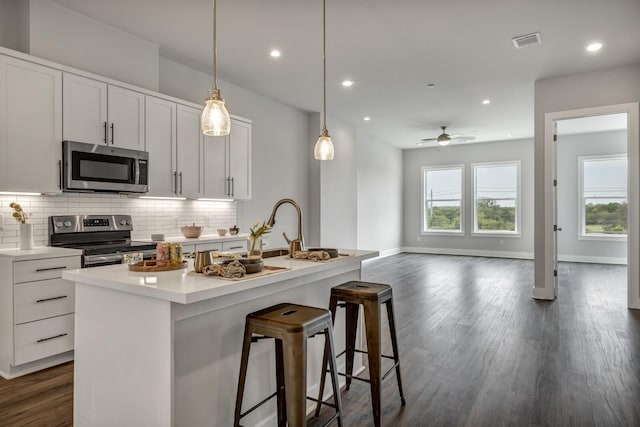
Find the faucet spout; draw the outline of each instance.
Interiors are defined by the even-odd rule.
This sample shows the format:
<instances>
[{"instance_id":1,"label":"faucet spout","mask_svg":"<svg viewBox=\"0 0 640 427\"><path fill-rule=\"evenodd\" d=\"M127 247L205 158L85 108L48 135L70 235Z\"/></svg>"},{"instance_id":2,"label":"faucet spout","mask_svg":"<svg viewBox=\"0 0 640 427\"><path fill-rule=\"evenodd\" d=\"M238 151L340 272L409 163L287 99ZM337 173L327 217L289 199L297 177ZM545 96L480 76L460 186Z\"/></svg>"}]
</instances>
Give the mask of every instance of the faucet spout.
<instances>
[{"instance_id":1,"label":"faucet spout","mask_svg":"<svg viewBox=\"0 0 640 427\"><path fill-rule=\"evenodd\" d=\"M273 207L271 215L267 221L267 225L271 227L275 224L275 216L280 206L284 204L291 204L296 209L298 226L297 235L296 239L290 240L284 232L283 235L289 246L289 256L293 257L293 253L305 250L304 240L302 232L302 210L298 203L289 198L285 198L278 201Z\"/></svg>"}]
</instances>

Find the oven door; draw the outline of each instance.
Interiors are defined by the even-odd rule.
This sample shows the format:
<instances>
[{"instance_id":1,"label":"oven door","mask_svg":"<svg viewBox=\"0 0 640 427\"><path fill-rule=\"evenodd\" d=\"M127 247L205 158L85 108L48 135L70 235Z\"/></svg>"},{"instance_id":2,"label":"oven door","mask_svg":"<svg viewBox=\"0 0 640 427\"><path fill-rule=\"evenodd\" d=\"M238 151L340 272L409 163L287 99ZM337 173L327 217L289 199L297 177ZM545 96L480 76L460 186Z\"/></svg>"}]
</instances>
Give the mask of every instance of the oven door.
<instances>
[{"instance_id":1,"label":"oven door","mask_svg":"<svg viewBox=\"0 0 640 427\"><path fill-rule=\"evenodd\" d=\"M116 192L147 192L148 166L148 153L139 151L100 145L87 144L71 141L63 141L64 178L64 191L93 191Z\"/></svg>"},{"instance_id":2,"label":"oven door","mask_svg":"<svg viewBox=\"0 0 640 427\"><path fill-rule=\"evenodd\" d=\"M107 265L122 264L124 259L124 253L114 253L112 254L107 254L85 255L82 258L82 268L86 268L103 266ZM155 255L156 250L144 250L142 251L132 251L135 252L141 252L145 260L151 259L152 256Z\"/></svg>"}]
</instances>

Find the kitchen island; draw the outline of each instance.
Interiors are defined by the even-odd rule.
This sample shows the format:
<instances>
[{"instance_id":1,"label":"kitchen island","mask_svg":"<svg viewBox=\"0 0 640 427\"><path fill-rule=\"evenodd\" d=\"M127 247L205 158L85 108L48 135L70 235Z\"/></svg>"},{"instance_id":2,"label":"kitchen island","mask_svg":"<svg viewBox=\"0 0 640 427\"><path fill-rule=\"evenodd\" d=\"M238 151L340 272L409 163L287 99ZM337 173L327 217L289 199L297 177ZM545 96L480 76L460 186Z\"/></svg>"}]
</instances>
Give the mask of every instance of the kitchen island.
<instances>
[{"instance_id":1,"label":"kitchen island","mask_svg":"<svg viewBox=\"0 0 640 427\"><path fill-rule=\"evenodd\" d=\"M360 279L362 261L376 257L377 251L345 251L351 255L326 262L292 260L285 256L266 259L264 265L285 268L276 273L238 281L224 280L195 274L191 265L185 270L151 273L131 272L123 265L64 271L63 278L76 282L75 376L74 381L74 425L79 426L232 426L245 318L247 314L278 303L287 302L322 307L328 307L330 288L346 281ZM243 409L249 408L275 391L275 361L273 341L265 340L252 345ZM310 339L307 360L309 395L316 395L321 369L323 337ZM244 425L272 425L276 409L274 400L243 419ZM344 346L343 316L338 313L335 332L338 353Z\"/></svg>"}]
</instances>

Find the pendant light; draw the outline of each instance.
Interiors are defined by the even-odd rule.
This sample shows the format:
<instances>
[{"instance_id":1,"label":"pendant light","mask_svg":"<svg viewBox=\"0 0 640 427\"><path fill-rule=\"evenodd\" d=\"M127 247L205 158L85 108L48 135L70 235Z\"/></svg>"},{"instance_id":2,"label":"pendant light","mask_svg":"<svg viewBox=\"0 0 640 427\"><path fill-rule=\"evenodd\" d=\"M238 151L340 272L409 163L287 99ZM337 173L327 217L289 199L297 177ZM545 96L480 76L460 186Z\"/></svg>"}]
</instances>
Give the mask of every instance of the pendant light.
<instances>
[{"instance_id":1,"label":"pendant light","mask_svg":"<svg viewBox=\"0 0 640 427\"><path fill-rule=\"evenodd\" d=\"M332 141L326 127L326 0L323 0L323 128L314 148L314 156L316 160L333 160L334 156L334 149Z\"/></svg>"},{"instance_id":2,"label":"pendant light","mask_svg":"<svg viewBox=\"0 0 640 427\"><path fill-rule=\"evenodd\" d=\"M225 105L224 101L220 96L220 92L217 85L217 67L216 56L217 52L216 37L216 0L213 0L213 87L206 100L206 105L202 113L201 120L201 128L204 135L211 136L224 136L230 134L230 117Z\"/></svg>"}]
</instances>

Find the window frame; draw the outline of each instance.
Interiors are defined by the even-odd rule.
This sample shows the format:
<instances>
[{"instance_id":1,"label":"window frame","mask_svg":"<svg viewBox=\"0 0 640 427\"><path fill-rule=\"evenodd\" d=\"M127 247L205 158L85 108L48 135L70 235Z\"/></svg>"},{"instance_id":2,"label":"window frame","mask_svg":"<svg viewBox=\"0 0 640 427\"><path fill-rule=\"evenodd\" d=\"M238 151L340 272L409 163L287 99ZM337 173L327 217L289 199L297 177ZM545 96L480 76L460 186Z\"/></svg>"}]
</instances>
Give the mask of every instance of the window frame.
<instances>
[{"instance_id":1,"label":"window frame","mask_svg":"<svg viewBox=\"0 0 640 427\"><path fill-rule=\"evenodd\" d=\"M465 164L448 164L444 165L437 165L421 166L421 188L422 192L421 199L421 235L444 236L465 236ZM460 179L461 184L460 203L460 230L429 230L426 217L426 206L427 200L426 196L427 178L426 174L430 171L447 170L451 170L453 169L459 169L461 174Z\"/></svg>"},{"instance_id":2,"label":"window frame","mask_svg":"<svg viewBox=\"0 0 640 427\"><path fill-rule=\"evenodd\" d=\"M472 236L491 237L522 238L521 229L521 219L522 215L521 202L522 198L521 185L521 160L509 160L507 161L479 162L471 164L473 175L473 225ZM516 191L515 206L516 210L515 227L515 231L503 230L489 230L485 231L478 228L478 217L477 206L478 202L477 195L477 169L483 167L490 167L492 166L497 167L512 166L516 166ZM513 200L511 198L503 200Z\"/></svg>"},{"instance_id":3,"label":"window frame","mask_svg":"<svg viewBox=\"0 0 640 427\"><path fill-rule=\"evenodd\" d=\"M627 165L627 180L626 197L627 207L629 202L628 161L628 157L626 153L619 153L617 154L590 155L578 156L578 204L577 208L578 214L578 240L620 241L627 241L629 228L628 218L627 221L627 234L586 234L586 222L584 188L584 161L607 160L615 159L624 160Z\"/></svg>"}]
</instances>

